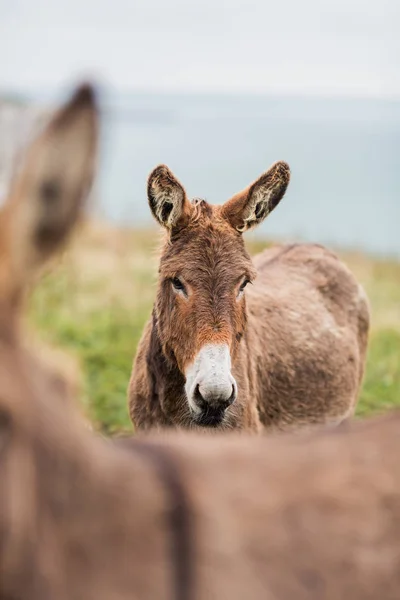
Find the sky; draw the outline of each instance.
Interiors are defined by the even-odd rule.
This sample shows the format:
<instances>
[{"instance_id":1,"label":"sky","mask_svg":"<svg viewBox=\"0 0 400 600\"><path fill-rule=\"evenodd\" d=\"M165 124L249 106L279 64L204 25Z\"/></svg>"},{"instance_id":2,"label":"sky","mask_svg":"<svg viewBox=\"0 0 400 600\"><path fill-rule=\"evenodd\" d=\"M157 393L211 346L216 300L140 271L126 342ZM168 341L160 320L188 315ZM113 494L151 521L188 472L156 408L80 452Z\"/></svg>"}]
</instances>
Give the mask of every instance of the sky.
<instances>
[{"instance_id":1,"label":"sky","mask_svg":"<svg viewBox=\"0 0 400 600\"><path fill-rule=\"evenodd\" d=\"M400 0L214 0L11 0L0 0L0 90L36 90L40 88L55 88L83 77L91 78L122 91L141 89L161 91L207 91L387 97L400 98Z\"/></svg>"}]
</instances>

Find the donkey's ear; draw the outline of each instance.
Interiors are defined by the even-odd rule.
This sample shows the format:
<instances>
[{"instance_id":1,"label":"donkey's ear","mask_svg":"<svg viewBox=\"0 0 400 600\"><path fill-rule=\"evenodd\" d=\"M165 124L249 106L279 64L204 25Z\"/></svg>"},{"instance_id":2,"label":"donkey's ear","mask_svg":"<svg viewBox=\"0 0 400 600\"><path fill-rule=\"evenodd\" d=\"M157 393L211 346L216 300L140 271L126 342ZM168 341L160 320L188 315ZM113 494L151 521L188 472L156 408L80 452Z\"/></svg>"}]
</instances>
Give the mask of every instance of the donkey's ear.
<instances>
[{"instance_id":1,"label":"donkey's ear","mask_svg":"<svg viewBox=\"0 0 400 600\"><path fill-rule=\"evenodd\" d=\"M63 244L81 214L83 206L93 180L97 146L98 113L94 93L90 86L84 85L77 89L71 99L52 119L41 134L27 150L25 161L11 188L11 193L4 211L4 223L9 239L9 251L18 275L22 276L38 265Z\"/></svg>"},{"instance_id":2,"label":"donkey's ear","mask_svg":"<svg viewBox=\"0 0 400 600\"><path fill-rule=\"evenodd\" d=\"M170 230L179 224L184 222L185 218L190 214L191 205L187 198L185 190L182 185L165 165L158 165L151 173L148 179L148 185L147 189L149 205L153 215L160 224Z\"/></svg>"},{"instance_id":3,"label":"donkey's ear","mask_svg":"<svg viewBox=\"0 0 400 600\"><path fill-rule=\"evenodd\" d=\"M284 195L290 180L290 170L288 164L282 161L279 161L247 188L234 196L222 206L222 215L229 221L232 226L240 232L243 232L257 225L265 219L268 215L277 205Z\"/></svg>"}]
</instances>

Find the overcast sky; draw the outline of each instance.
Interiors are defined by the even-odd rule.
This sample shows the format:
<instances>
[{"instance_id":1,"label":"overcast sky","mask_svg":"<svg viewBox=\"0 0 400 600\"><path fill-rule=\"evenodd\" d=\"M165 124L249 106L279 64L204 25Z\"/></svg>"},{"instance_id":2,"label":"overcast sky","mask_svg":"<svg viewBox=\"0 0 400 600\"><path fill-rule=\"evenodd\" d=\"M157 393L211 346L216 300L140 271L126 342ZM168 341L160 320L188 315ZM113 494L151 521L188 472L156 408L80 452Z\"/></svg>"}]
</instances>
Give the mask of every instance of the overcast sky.
<instances>
[{"instance_id":1,"label":"overcast sky","mask_svg":"<svg viewBox=\"0 0 400 600\"><path fill-rule=\"evenodd\" d=\"M206 90L305 93L381 96L400 96L400 0L200 0L196 2L189 0L0 0L0 88L54 88L80 77L93 75L105 83L122 89L149 88L160 90Z\"/></svg>"}]
</instances>

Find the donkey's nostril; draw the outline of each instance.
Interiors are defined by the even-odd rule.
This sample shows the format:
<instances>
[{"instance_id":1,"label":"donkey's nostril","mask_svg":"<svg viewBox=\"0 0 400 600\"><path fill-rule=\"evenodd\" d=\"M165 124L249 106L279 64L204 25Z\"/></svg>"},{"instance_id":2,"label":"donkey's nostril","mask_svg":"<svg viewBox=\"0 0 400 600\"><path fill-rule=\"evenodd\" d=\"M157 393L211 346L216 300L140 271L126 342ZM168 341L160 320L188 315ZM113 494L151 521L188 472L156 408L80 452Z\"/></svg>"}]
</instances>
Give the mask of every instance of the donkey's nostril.
<instances>
[{"instance_id":1,"label":"donkey's nostril","mask_svg":"<svg viewBox=\"0 0 400 600\"><path fill-rule=\"evenodd\" d=\"M232 383L232 391L230 396L228 400L227 399L228 405L228 406L232 404L235 401L236 397L236 389L234 385Z\"/></svg>"},{"instance_id":2,"label":"donkey's nostril","mask_svg":"<svg viewBox=\"0 0 400 600\"><path fill-rule=\"evenodd\" d=\"M228 407L232 405L236 398L236 390L234 385L232 385L231 392L230 396L228 398L224 400L220 400L219 404L224 410L228 408Z\"/></svg>"},{"instance_id":3,"label":"donkey's nostril","mask_svg":"<svg viewBox=\"0 0 400 600\"><path fill-rule=\"evenodd\" d=\"M202 410L206 409L207 404L200 391L200 386L201 385L197 384L194 391L194 396L195 402L198 408Z\"/></svg>"}]
</instances>

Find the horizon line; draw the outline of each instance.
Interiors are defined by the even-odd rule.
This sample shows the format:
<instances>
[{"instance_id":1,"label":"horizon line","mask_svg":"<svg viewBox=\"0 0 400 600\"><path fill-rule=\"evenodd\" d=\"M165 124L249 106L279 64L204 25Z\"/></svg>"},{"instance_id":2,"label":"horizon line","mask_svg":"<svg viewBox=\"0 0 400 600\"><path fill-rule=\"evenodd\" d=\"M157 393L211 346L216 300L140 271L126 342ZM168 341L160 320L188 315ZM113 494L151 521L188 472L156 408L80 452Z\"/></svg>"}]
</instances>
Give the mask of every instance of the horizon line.
<instances>
[{"instance_id":1,"label":"horizon line","mask_svg":"<svg viewBox=\"0 0 400 600\"><path fill-rule=\"evenodd\" d=\"M9 96L26 97L33 96L37 97L50 96L58 97L68 93L83 80L90 81L102 96L133 96L138 95L171 96L177 95L184 96L233 96L305 99L338 100L377 100L395 102L400 100L400 91L391 93L345 91L341 89L336 91L284 89L270 88L272 89L227 87L185 87L179 86L170 88L141 85L125 87L107 83L100 78L86 76L86 77L69 78L68 82L60 85L56 84L18 85L0 85L0 98Z\"/></svg>"}]
</instances>

